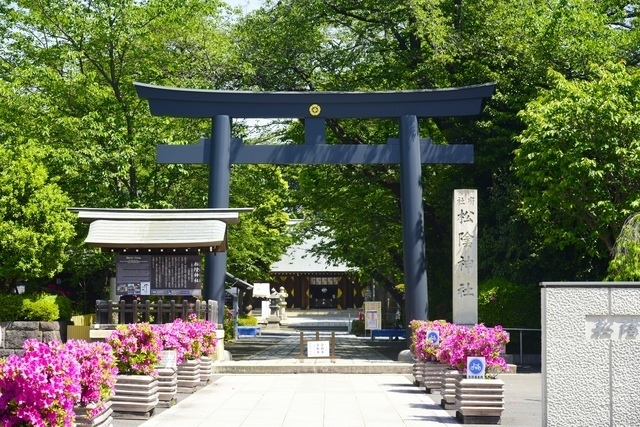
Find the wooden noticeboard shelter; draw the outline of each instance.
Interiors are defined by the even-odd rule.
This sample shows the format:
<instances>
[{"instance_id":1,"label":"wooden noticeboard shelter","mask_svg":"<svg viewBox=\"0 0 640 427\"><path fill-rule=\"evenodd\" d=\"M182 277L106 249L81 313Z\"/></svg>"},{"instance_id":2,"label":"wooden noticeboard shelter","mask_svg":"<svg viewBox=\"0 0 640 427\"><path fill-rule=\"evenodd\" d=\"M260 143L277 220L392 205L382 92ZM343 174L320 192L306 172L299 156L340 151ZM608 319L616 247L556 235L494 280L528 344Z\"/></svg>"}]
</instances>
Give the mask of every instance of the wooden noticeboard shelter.
<instances>
[{"instance_id":1,"label":"wooden noticeboard shelter","mask_svg":"<svg viewBox=\"0 0 640 427\"><path fill-rule=\"evenodd\" d=\"M80 220L89 224L89 231L85 243L105 251L116 253L116 293L120 295L201 296L202 280L202 268L201 255L208 253L217 253L227 251L227 226L239 222L240 213L252 212L252 208L229 209L176 209L170 210L70 208L70 211L77 213Z\"/></svg>"}]
</instances>

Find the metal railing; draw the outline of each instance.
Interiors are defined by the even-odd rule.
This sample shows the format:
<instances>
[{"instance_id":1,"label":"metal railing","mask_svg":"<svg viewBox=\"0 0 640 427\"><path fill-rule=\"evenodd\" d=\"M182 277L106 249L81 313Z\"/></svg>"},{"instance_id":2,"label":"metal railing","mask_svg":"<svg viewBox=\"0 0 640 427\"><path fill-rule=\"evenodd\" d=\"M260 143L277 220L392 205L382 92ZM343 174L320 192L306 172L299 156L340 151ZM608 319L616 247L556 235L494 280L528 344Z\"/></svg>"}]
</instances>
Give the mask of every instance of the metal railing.
<instances>
[{"instance_id":1,"label":"metal railing","mask_svg":"<svg viewBox=\"0 0 640 427\"><path fill-rule=\"evenodd\" d=\"M502 328L506 331L510 333L512 343L514 339L512 332L516 332L518 334L519 354L519 359L518 361L520 365L524 364L524 351L525 347L524 334L527 333L531 334L535 333L541 335L541 329L529 328ZM536 343L529 341L527 346L537 350L531 354L540 354L540 339Z\"/></svg>"}]
</instances>

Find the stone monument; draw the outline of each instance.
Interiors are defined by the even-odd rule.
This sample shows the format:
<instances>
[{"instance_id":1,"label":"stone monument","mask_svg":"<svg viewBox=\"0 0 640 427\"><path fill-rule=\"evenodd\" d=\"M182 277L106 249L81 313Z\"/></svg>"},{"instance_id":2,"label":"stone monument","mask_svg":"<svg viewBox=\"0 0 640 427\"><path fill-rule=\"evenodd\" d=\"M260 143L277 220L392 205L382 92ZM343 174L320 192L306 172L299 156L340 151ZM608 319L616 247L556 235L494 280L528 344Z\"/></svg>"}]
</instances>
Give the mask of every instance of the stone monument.
<instances>
[{"instance_id":1,"label":"stone monument","mask_svg":"<svg viewBox=\"0 0 640 427\"><path fill-rule=\"evenodd\" d=\"M477 306L478 292L477 266L478 262L477 239L478 223L477 190L465 189L454 190L453 199L453 239L452 243L453 251L453 292L452 296L453 302L453 324L474 325L478 322L478 310Z\"/></svg>"}]
</instances>

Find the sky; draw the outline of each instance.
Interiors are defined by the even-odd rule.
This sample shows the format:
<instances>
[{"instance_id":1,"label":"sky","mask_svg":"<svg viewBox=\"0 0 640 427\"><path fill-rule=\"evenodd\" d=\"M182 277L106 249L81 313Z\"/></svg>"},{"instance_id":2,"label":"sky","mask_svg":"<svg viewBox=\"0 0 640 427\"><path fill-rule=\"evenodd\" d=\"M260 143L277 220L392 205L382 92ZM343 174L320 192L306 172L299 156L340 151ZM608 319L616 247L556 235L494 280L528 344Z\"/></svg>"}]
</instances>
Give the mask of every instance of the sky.
<instances>
[{"instance_id":1,"label":"sky","mask_svg":"<svg viewBox=\"0 0 640 427\"><path fill-rule=\"evenodd\" d=\"M234 7L240 7L246 13L258 8L262 2L261 0L223 0L228 4Z\"/></svg>"}]
</instances>

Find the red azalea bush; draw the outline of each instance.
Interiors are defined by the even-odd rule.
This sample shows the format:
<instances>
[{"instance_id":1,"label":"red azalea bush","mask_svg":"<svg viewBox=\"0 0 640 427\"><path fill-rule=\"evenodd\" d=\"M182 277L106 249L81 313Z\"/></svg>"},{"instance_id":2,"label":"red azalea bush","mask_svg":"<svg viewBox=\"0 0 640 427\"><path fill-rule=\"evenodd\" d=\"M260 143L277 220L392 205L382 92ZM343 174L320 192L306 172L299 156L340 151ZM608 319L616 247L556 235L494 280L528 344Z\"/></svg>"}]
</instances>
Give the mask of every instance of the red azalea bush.
<instances>
[{"instance_id":1,"label":"red azalea bush","mask_svg":"<svg viewBox=\"0 0 640 427\"><path fill-rule=\"evenodd\" d=\"M209 321L194 318L189 321L196 330L195 334L198 340L200 355L209 356L213 355L215 352L217 344L216 325Z\"/></svg>"},{"instance_id":2,"label":"red azalea bush","mask_svg":"<svg viewBox=\"0 0 640 427\"><path fill-rule=\"evenodd\" d=\"M506 345L509 341L509 334L500 326L489 328L482 324L478 324L471 328L446 322L445 320L427 321L413 320L410 324L412 335L411 352L418 361L437 361L448 365L455 369L465 371L467 357L485 357L488 369L497 368L507 371L508 367L501 355L504 351ZM426 337L429 330L439 331L440 341L437 345Z\"/></svg>"},{"instance_id":3,"label":"red azalea bush","mask_svg":"<svg viewBox=\"0 0 640 427\"><path fill-rule=\"evenodd\" d=\"M160 325L153 325L154 330L158 333L165 349L176 349L176 363L180 364L186 359L196 359L202 355L209 356L214 353L217 345L216 326L211 322L204 320L197 319L195 315L191 315L186 322L179 318L174 320L174 322Z\"/></svg>"}]
</instances>

